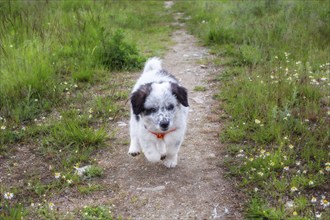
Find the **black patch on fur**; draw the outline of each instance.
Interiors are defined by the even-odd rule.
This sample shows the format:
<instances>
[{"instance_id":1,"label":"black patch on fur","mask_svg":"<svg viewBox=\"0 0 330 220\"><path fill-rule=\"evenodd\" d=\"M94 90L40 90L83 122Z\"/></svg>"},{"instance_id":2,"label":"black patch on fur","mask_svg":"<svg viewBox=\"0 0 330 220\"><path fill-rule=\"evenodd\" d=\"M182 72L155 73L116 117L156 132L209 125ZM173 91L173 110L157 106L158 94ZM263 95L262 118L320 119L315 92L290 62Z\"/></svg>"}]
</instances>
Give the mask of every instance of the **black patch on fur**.
<instances>
[{"instance_id":1,"label":"black patch on fur","mask_svg":"<svg viewBox=\"0 0 330 220\"><path fill-rule=\"evenodd\" d=\"M189 106L188 102L188 98L187 89L175 83L171 83L172 94L176 96L177 100L184 106L187 107Z\"/></svg>"},{"instance_id":2,"label":"black patch on fur","mask_svg":"<svg viewBox=\"0 0 330 220\"><path fill-rule=\"evenodd\" d=\"M161 156L161 160L164 160L166 157L166 155L162 155L164 156Z\"/></svg>"},{"instance_id":3,"label":"black patch on fur","mask_svg":"<svg viewBox=\"0 0 330 220\"><path fill-rule=\"evenodd\" d=\"M150 83L140 86L138 90L132 93L130 99L133 111L133 112L135 115L139 115L144 109L144 105L146 98L150 93L152 88L151 85L151 83Z\"/></svg>"},{"instance_id":4,"label":"black patch on fur","mask_svg":"<svg viewBox=\"0 0 330 220\"><path fill-rule=\"evenodd\" d=\"M152 114L153 113L157 112L159 110L156 108L146 108L148 109L144 108L143 113L143 114L147 116Z\"/></svg>"},{"instance_id":5,"label":"black patch on fur","mask_svg":"<svg viewBox=\"0 0 330 220\"><path fill-rule=\"evenodd\" d=\"M135 118L137 122L138 122L140 118L139 115L135 115Z\"/></svg>"}]
</instances>

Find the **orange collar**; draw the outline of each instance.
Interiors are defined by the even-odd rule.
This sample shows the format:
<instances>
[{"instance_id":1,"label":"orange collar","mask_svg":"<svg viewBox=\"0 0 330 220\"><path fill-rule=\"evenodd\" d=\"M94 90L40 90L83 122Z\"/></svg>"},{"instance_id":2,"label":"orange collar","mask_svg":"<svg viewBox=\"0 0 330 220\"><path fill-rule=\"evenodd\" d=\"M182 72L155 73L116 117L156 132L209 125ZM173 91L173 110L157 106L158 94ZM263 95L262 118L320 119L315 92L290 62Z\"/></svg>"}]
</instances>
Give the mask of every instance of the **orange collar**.
<instances>
[{"instance_id":1,"label":"orange collar","mask_svg":"<svg viewBox=\"0 0 330 220\"><path fill-rule=\"evenodd\" d=\"M156 139L164 139L165 135L172 132L176 130L176 128L173 129L168 131L164 133L157 133L149 130L147 130L158 138Z\"/></svg>"}]
</instances>

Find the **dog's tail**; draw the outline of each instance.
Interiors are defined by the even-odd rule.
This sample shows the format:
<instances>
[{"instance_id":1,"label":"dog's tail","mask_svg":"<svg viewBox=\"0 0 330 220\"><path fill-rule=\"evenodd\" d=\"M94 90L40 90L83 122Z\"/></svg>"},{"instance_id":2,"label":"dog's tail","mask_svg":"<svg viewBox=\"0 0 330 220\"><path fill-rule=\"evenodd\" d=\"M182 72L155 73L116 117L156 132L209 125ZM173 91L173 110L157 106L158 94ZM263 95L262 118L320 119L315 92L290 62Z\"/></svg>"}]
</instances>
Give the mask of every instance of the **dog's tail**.
<instances>
[{"instance_id":1,"label":"dog's tail","mask_svg":"<svg viewBox=\"0 0 330 220\"><path fill-rule=\"evenodd\" d=\"M151 57L153 58L148 59L146 63L144 68L144 72L148 72L154 70L161 70L162 68L161 63L162 65L162 60L161 62L160 58L156 57Z\"/></svg>"}]
</instances>

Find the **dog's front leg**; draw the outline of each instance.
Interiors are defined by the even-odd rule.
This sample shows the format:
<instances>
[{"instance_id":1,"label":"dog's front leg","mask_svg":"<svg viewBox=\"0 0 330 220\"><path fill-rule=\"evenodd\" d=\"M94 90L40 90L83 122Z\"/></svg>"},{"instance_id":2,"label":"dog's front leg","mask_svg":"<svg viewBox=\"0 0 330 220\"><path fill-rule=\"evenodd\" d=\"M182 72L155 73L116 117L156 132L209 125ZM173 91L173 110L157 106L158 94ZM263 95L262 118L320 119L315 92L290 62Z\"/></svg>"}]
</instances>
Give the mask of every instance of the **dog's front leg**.
<instances>
[{"instance_id":1,"label":"dog's front leg","mask_svg":"<svg viewBox=\"0 0 330 220\"><path fill-rule=\"evenodd\" d=\"M141 143L143 142L143 147L142 145L143 151L143 152L148 161L152 162L153 163L158 162L160 161L162 156L158 148L157 143L148 141L143 141Z\"/></svg>"},{"instance_id":2,"label":"dog's front leg","mask_svg":"<svg viewBox=\"0 0 330 220\"><path fill-rule=\"evenodd\" d=\"M165 159L164 160L163 164L167 167L170 168L174 168L177 164L177 154L173 154L175 155L167 155Z\"/></svg>"},{"instance_id":3,"label":"dog's front leg","mask_svg":"<svg viewBox=\"0 0 330 220\"><path fill-rule=\"evenodd\" d=\"M139 155L141 150L140 146L138 142L138 138L132 138L131 136L131 140L129 149L128 153L132 156L134 157L135 156Z\"/></svg>"},{"instance_id":4,"label":"dog's front leg","mask_svg":"<svg viewBox=\"0 0 330 220\"><path fill-rule=\"evenodd\" d=\"M180 149L180 147L182 143L182 141L178 141L176 142L172 142L167 144L166 149L166 157L164 161L163 162L164 165L169 168L174 168L177 164L177 156Z\"/></svg>"},{"instance_id":5,"label":"dog's front leg","mask_svg":"<svg viewBox=\"0 0 330 220\"><path fill-rule=\"evenodd\" d=\"M167 154L166 150L166 146L164 142L163 141L159 141L157 146L158 152L159 152L161 156L160 159L162 160L166 159Z\"/></svg>"},{"instance_id":6,"label":"dog's front leg","mask_svg":"<svg viewBox=\"0 0 330 220\"><path fill-rule=\"evenodd\" d=\"M136 156L140 154L141 150L141 148L138 137L138 123L137 116L133 115L133 113L131 113L130 126L130 145L128 153L132 156Z\"/></svg>"}]
</instances>

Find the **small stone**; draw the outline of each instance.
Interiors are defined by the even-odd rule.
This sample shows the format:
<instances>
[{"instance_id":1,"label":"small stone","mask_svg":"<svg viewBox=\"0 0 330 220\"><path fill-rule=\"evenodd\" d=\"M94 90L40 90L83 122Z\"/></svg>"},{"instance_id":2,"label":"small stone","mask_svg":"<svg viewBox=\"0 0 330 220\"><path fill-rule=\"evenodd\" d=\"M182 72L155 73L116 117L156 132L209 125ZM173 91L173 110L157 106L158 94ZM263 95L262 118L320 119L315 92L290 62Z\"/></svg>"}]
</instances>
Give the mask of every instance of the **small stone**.
<instances>
[{"instance_id":1,"label":"small stone","mask_svg":"<svg viewBox=\"0 0 330 220\"><path fill-rule=\"evenodd\" d=\"M137 188L137 190L146 191L160 191L165 189L165 186L161 185L161 186L152 187L144 188Z\"/></svg>"},{"instance_id":2,"label":"small stone","mask_svg":"<svg viewBox=\"0 0 330 220\"><path fill-rule=\"evenodd\" d=\"M197 103L199 104L203 104L204 102L202 98L198 97L193 97L192 100L193 100Z\"/></svg>"},{"instance_id":3,"label":"small stone","mask_svg":"<svg viewBox=\"0 0 330 220\"><path fill-rule=\"evenodd\" d=\"M210 158L215 158L217 156L213 153L211 153L207 156Z\"/></svg>"},{"instance_id":4,"label":"small stone","mask_svg":"<svg viewBox=\"0 0 330 220\"><path fill-rule=\"evenodd\" d=\"M121 121L117 122L117 123L119 127L123 127L127 126L127 123Z\"/></svg>"}]
</instances>

